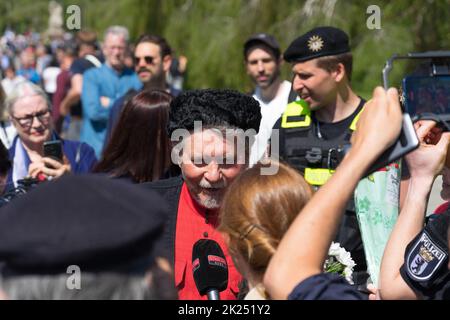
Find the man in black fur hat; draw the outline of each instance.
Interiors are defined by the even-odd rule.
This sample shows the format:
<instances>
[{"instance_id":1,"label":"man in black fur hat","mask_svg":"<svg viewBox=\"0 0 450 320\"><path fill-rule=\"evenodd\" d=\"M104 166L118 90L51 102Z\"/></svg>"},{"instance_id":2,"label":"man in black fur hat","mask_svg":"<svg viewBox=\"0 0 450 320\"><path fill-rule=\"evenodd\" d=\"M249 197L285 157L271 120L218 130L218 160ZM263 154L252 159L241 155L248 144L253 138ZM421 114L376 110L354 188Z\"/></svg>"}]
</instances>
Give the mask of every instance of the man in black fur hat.
<instances>
[{"instance_id":1,"label":"man in black fur hat","mask_svg":"<svg viewBox=\"0 0 450 320\"><path fill-rule=\"evenodd\" d=\"M233 264L221 235L215 230L218 225L218 211L227 188L239 173L247 167L249 150L252 142L244 139L257 133L261 118L259 103L251 97L232 90L205 89L186 92L175 98L171 104L168 131L174 146L171 159L181 167L182 177L143 184L144 187L159 191L171 206L166 222L165 235L161 246L174 266L175 285L180 299L207 299L199 294L194 281L192 269L192 247L200 239L209 239L217 242L224 252L228 268L228 287L220 293L220 299L236 299L239 290L238 285L242 278Z\"/></svg>"}]
</instances>

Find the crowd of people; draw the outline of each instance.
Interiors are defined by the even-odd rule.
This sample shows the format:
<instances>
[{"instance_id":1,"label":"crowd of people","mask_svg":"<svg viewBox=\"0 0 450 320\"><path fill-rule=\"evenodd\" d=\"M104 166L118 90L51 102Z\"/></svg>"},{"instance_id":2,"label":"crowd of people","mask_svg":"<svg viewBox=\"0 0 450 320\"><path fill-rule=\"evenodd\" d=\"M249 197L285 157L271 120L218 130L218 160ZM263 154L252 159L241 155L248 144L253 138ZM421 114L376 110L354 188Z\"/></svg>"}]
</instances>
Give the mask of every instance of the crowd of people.
<instances>
[{"instance_id":1,"label":"crowd of people","mask_svg":"<svg viewBox=\"0 0 450 320\"><path fill-rule=\"evenodd\" d=\"M243 45L243 63L255 89L250 94L228 89L201 89L182 91L182 76L186 71L187 58L176 59L168 41L159 35L143 34L131 45L127 28L119 25L106 28L100 45L96 33L85 30L44 45L36 35L17 36L9 29L0 41L2 77L0 92L0 177L2 197L0 204L0 293L7 299L173 299L204 300L211 296L200 292L195 272L205 267L193 258L193 249L202 238L218 243L224 256L207 254L210 267L226 271L226 283L214 284L215 275L211 274L210 289L222 288L216 297L223 300L246 299L282 299L299 300L330 299L448 299L450 295L450 211L447 201L427 219L426 205L435 177L444 174L442 200L450 201L450 158L448 151L450 136L431 120L414 123L420 146L404 158L402 164L389 166L390 174L403 180L380 191L374 182L371 190L391 199L399 209L398 219L387 242L374 284L371 277L354 194L371 165L399 138L403 116L397 90L376 88L367 100L355 93L351 85L353 58L347 33L335 27L317 27L295 38L284 52L273 35L265 33L250 35ZM340 272L325 272L324 266L332 241L340 244L356 263L349 282ZM69 286L67 268L77 266L82 285ZM291 82L281 78L282 63L289 63L293 72ZM47 153L46 144L59 141L61 157ZM351 150L344 154L342 147L351 143Z\"/></svg>"}]
</instances>

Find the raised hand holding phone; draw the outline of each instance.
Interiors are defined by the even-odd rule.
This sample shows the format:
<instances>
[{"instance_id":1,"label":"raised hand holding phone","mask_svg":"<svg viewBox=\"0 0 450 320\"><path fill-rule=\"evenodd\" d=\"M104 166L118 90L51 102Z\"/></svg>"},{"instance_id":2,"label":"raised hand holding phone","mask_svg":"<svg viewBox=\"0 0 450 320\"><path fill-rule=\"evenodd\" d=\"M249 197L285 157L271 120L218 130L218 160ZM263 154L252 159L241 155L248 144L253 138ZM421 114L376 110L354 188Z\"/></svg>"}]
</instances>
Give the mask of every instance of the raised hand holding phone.
<instances>
[{"instance_id":1,"label":"raised hand holding phone","mask_svg":"<svg viewBox=\"0 0 450 320\"><path fill-rule=\"evenodd\" d=\"M39 161L35 161L30 164L28 172L29 176L33 178L50 179L56 178L62 176L63 174L71 171L71 167L69 163L65 157L63 153L62 142L61 140L52 140L50 141L44 142L43 151L43 156Z\"/></svg>"}]
</instances>

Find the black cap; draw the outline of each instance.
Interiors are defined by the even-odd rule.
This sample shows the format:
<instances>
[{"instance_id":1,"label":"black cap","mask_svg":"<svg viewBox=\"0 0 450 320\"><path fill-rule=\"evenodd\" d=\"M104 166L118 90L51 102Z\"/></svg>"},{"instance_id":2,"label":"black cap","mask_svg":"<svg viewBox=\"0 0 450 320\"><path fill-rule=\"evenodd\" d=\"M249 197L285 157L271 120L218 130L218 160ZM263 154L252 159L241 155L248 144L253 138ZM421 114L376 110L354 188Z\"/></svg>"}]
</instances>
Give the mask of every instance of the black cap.
<instances>
[{"instance_id":1,"label":"black cap","mask_svg":"<svg viewBox=\"0 0 450 320\"><path fill-rule=\"evenodd\" d=\"M265 45L270 48L273 52L277 60L279 58L280 54L280 47L278 43L275 38L271 35L264 33L259 33L253 35L248 38L244 44L244 56L246 59L248 51L252 46L263 43Z\"/></svg>"},{"instance_id":2,"label":"black cap","mask_svg":"<svg viewBox=\"0 0 450 320\"><path fill-rule=\"evenodd\" d=\"M65 273L70 264L79 266L81 271L100 272L143 273L152 263L155 241L161 236L166 216L165 200L152 191L121 181L100 176L81 176L69 175L50 182L46 182L37 186L26 194L16 198L1 209L0 220L0 262L5 263L6 270L11 274L17 275L34 274L54 274Z\"/></svg>"},{"instance_id":3,"label":"black cap","mask_svg":"<svg viewBox=\"0 0 450 320\"><path fill-rule=\"evenodd\" d=\"M289 46L284 55L284 60L291 62L302 62L320 57L340 54L350 52L349 39L346 33L338 28L330 27L317 27L294 40Z\"/></svg>"}]
</instances>

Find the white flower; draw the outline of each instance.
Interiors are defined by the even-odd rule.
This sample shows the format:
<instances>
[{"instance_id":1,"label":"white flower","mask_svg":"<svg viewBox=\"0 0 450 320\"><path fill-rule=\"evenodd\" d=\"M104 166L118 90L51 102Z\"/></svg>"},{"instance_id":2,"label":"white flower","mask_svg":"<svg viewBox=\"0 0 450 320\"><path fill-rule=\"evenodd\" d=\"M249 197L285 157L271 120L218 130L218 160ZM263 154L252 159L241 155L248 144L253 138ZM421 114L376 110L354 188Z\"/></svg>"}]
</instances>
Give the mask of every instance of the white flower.
<instances>
[{"instance_id":1,"label":"white flower","mask_svg":"<svg viewBox=\"0 0 450 320\"><path fill-rule=\"evenodd\" d=\"M332 272L340 274L344 276L347 281L351 284L353 284L352 275L354 266L356 265L351 256L349 252L347 251L337 243L332 242L332 243L329 249L328 256L327 260L325 261L324 268L324 272Z\"/></svg>"}]
</instances>

